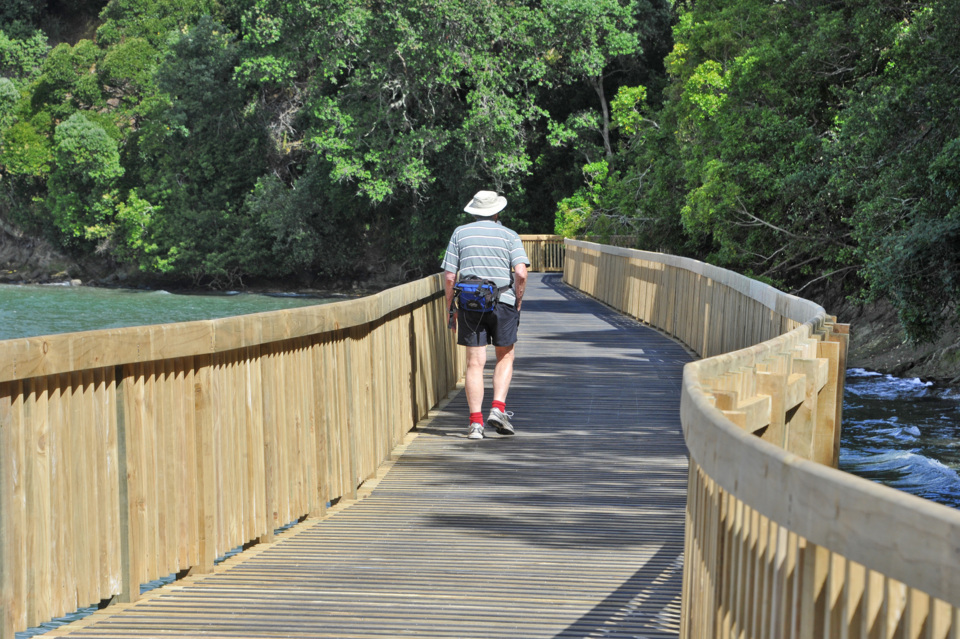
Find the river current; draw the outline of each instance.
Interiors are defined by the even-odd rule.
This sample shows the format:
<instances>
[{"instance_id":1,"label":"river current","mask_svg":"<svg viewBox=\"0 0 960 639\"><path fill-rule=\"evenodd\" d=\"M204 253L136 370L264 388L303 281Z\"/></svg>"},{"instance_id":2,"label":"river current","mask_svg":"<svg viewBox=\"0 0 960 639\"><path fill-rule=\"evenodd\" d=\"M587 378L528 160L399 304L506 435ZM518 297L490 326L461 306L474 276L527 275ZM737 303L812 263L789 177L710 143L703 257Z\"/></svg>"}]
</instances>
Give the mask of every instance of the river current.
<instances>
[{"instance_id":1,"label":"river current","mask_svg":"<svg viewBox=\"0 0 960 639\"><path fill-rule=\"evenodd\" d=\"M960 506L960 389L940 386L914 378L900 378L859 369L848 369L846 377L841 438L840 469L955 508Z\"/></svg>"}]
</instances>

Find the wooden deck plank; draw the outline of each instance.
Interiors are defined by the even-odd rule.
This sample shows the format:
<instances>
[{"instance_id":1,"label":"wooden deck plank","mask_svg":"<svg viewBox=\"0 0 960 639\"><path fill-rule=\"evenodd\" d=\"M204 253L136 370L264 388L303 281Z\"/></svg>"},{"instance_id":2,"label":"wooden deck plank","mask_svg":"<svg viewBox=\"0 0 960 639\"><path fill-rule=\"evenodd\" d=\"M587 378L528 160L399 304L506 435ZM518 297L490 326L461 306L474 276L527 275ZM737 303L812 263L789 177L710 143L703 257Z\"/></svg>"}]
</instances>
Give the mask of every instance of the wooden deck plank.
<instances>
[{"instance_id":1,"label":"wooden deck plank","mask_svg":"<svg viewBox=\"0 0 960 639\"><path fill-rule=\"evenodd\" d=\"M682 365L691 358L681 346L564 286L559 275L532 275L527 289L515 375L506 406L515 413L516 436L468 440L466 400L462 392L398 448L403 454L360 500L345 508L332 507L324 518L305 521L270 544L253 548L206 575L187 578L146 596L141 602L58 631L57 635L95 638L211 636L228 637L584 637L674 637L678 635L687 463L678 414ZM490 352L485 410L489 409L493 356Z\"/></svg>"}]
</instances>

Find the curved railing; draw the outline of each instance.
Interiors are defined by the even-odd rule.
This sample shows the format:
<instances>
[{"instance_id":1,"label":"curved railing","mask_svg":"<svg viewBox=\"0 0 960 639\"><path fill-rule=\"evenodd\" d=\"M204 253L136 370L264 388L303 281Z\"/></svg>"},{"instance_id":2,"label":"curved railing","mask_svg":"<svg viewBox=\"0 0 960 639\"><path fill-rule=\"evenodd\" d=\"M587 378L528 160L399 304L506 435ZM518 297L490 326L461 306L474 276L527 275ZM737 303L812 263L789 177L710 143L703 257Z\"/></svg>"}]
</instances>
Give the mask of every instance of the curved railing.
<instances>
[{"instance_id":1,"label":"curved railing","mask_svg":"<svg viewBox=\"0 0 960 639\"><path fill-rule=\"evenodd\" d=\"M405 434L455 387L464 370L463 357L446 327L442 278L437 275L358 300L215 320L0 341L0 638L111 597L128 601L138 597L140 584L176 573L209 571L218 557L238 546L256 540L269 540L279 526L321 513L332 499L355 497L359 482L372 476Z\"/></svg>"},{"instance_id":2,"label":"curved railing","mask_svg":"<svg viewBox=\"0 0 960 639\"><path fill-rule=\"evenodd\" d=\"M836 470L846 332L819 306L731 272L688 259L567 240L564 280L619 310L668 333L705 358L685 366L680 414L690 457L681 638L744 637L944 638L960 636L960 512Z\"/></svg>"}]
</instances>

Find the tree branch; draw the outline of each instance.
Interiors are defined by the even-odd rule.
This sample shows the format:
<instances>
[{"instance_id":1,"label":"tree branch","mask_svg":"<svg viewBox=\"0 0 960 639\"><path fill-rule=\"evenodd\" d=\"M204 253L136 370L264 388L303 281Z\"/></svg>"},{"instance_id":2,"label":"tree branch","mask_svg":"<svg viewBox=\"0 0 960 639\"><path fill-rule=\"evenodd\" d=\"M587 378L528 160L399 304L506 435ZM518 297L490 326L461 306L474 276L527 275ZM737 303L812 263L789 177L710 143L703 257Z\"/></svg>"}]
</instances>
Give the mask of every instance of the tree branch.
<instances>
[{"instance_id":1,"label":"tree branch","mask_svg":"<svg viewBox=\"0 0 960 639\"><path fill-rule=\"evenodd\" d=\"M853 265L834 270L821 276L809 281L801 287L793 291L792 294L796 295L815 282L828 278L836 274L860 268L860 265Z\"/></svg>"},{"instance_id":2,"label":"tree branch","mask_svg":"<svg viewBox=\"0 0 960 639\"><path fill-rule=\"evenodd\" d=\"M740 224L743 226L755 226L762 225L770 228L791 238L807 240L812 239L806 237L800 236L764 220L754 215L747 210L742 200L738 197L737 200L740 206L737 212L755 222L752 224Z\"/></svg>"}]
</instances>

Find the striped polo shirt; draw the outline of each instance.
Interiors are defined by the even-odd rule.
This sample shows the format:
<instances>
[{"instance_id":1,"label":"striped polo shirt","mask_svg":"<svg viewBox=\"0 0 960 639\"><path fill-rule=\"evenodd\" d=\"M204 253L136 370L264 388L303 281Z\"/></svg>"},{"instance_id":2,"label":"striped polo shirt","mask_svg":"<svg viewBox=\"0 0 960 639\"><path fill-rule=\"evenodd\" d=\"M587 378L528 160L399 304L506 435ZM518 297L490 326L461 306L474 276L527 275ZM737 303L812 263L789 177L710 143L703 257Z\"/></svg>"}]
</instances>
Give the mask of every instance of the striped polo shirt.
<instances>
[{"instance_id":1,"label":"striped polo shirt","mask_svg":"<svg viewBox=\"0 0 960 639\"><path fill-rule=\"evenodd\" d=\"M441 267L446 271L454 273L459 272L461 278L465 276L474 276L493 281L499 286L506 286L512 282L511 269L519 264L531 265L518 234L500 223L489 220L480 220L456 228L452 235ZM515 306L516 298L512 288L501 293L501 302Z\"/></svg>"}]
</instances>

